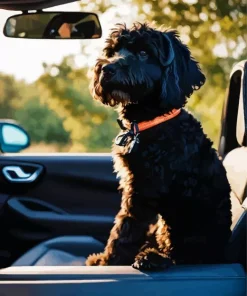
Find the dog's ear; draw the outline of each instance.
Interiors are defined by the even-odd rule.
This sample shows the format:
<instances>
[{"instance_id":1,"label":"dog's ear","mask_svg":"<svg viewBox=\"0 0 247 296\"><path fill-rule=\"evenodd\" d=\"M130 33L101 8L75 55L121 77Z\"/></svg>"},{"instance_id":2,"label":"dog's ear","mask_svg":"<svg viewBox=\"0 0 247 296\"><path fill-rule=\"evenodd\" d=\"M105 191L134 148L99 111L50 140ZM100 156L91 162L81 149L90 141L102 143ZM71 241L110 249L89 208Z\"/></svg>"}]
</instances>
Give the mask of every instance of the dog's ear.
<instances>
[{"instance_id":1,"label":"dog's ear","mask_svg":"<svg viewBox=\"0 0 247 296\"><path fill-rule=\"evenodd\" d=\"M163 50L163 54L160 55L161 59L161 63L164 67L164 76L162 88L162 100L165 105L169 105L169 107L178 108L182 107L186 102L186 98L190 97L194 90L199 89L205 82L205 77L200 68L198 63L191 55L191 53L187 46L180 41L179 37L178 32L174 30L170 30L162 33L163 40L161 50Z\"/></svg>"},{"instance_id":2,"label":"dog's ear","mask_svg":"<svg viewBox=\"0 0 247 296\"><path fill-rule=\"evenodd\" d=\"M89 86L89 89L91 94L94 99L99 101L104 104L107 104L107 99L100 84L100 75L102 67L104 64L105 60L103 59L98 59L96 63L92 72L92 77L91 82Z\"/></svg>"}]
</instances>

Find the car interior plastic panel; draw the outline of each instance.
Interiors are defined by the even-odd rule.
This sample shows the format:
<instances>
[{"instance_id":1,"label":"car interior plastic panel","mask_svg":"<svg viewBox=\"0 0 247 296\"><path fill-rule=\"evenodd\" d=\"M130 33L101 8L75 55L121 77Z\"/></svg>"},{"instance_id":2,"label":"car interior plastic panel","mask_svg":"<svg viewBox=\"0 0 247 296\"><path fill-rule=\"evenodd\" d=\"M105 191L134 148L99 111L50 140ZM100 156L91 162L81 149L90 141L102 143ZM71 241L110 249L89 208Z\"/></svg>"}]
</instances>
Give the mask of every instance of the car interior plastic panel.
<instances>
[{"instance_id":1,"label":"car interior plastic panel","mask_svg":"<svg viewBox=\"0 0 247 296\"><path fill-rule=\"evenodd\" d=\"M222 111L222 116L221 123L222 127L219 145L218 149L219 155L223 158L231 151L234 149L242 146L244 140L247 140L244 137L246 126L246 121L244 122L244 115L246 119L247 111L246 92L247 74L246 76L247 63L247 59L246 61L242 61L234 66L232 71L230 75L230 81L229 86L224 104Z\"/></svg>"},{"instance_id":2,"label":"car interior plastic panel","mask_svg":"<svg viewBox=\"0 0 247 296\"><path fill-rule=\"evenodd\" d=\"M171 295L176 296L180 295L201 296L207 295L236 296L241 296L245 295L245 273L241 265L237 264L231 264L229 265L209 265L187 266L175 266L166 271L149 273L141 272L130 267L104 267L102 266L92 267L11 267L0 271L0 294L9 296L16 295L103 295L140 295L144 296L149 295Z\"/></svg>"}]
</instances>

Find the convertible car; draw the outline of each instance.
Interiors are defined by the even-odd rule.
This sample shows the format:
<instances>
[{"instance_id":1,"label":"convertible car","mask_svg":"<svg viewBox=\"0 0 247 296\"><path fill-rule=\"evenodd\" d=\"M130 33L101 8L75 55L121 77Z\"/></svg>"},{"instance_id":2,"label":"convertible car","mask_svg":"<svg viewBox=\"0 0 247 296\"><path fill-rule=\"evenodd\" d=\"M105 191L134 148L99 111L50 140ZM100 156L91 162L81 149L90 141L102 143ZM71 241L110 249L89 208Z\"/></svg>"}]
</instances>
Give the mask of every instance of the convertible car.
<instances>
[{"instance_id":1,"label":"convertible car","mask_svg":"<svg viewBox=\"0 0 247 296\"><path fill-rule=\"evenodd\" d=\"M127 266L91 267L83 266L86 258L89 254L103 250L120 203L120 196L117 190L117 180L112 168L112 159L110 154L73 154L65 153L40 155L36 154L22 154L16 153L30 144L30 138L24 129L15 122L4 120L0 122L0 224L1 234L0 257L0 295L144 295L199 295L242 296L246 295L246 251L247 195L247 61L241 61L233 67L222 112L221 129L218 151L226 168L232 191L232 235L225 252L225 264L216 265L175 266L166 271L144 273ZM21 0L0 0L0 9L20 11L39 10L74 1L72 0L37 0L33 1ZM98 30L97 37L102 33Z\"/></svg>"}]
</instances>

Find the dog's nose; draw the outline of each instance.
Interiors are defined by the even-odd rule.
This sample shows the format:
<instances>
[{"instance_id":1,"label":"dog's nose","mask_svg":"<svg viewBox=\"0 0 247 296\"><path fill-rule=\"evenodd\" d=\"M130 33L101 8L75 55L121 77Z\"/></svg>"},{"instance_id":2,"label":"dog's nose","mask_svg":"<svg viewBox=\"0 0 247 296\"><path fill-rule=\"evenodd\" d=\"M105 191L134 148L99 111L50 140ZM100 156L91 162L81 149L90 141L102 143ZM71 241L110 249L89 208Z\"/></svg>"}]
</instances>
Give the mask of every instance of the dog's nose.
<instances>
[{"instance_id":1,"label":"dog's nose","mask_svg":"<svg viewBox=\"0 0 247 296\"><path fill-rule=\"evenodd\" d=\"M110 64L107 65L102 68L102 69L104 76L108 78L112 77L115 73L116 72L115 69L114 65Z\"/></svg>"}]
</instances>

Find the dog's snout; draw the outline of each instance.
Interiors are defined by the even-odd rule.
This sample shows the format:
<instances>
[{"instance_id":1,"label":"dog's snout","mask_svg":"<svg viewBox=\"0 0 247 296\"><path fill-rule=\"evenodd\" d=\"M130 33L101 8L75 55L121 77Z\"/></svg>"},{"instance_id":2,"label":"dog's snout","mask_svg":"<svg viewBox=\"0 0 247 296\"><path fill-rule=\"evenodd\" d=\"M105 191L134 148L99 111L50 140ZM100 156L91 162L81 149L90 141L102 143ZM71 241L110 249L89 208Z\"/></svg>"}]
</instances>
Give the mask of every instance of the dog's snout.
<instances>
[{"instance_id":1,"label":"dog's snout","mask_svg":"<svg viewBox=\"0 0 247 296\"><path fill-rule=\"evenodd\" d=\"M116 71L114 65L112 64L107 64L109 65L105 65L102 69L103 75L104 73L104 77L110 78L114 75Z\"/></svg>"}]
</instances>

